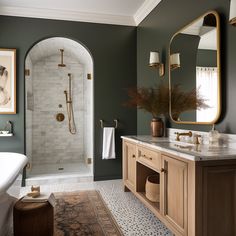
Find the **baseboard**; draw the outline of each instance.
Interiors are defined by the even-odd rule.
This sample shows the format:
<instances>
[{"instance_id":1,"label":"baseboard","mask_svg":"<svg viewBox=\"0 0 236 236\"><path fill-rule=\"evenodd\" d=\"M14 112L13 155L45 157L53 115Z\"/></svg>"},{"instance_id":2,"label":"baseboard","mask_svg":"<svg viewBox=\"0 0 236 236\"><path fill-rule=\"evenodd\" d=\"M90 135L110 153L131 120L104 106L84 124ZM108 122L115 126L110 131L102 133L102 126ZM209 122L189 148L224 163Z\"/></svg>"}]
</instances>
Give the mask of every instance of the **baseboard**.
<instances>
[{"instance_id":1,"label":"baseboard","mask_svg":"<svg viewBox=\"0 0 236 236\"><path fill-rule=\"evenodd\" d=\"M122 179L122 175L117 175L119 176L94 176L94 181L98 181L111 180L118 179Z\"/></svg>"}]
</instances>

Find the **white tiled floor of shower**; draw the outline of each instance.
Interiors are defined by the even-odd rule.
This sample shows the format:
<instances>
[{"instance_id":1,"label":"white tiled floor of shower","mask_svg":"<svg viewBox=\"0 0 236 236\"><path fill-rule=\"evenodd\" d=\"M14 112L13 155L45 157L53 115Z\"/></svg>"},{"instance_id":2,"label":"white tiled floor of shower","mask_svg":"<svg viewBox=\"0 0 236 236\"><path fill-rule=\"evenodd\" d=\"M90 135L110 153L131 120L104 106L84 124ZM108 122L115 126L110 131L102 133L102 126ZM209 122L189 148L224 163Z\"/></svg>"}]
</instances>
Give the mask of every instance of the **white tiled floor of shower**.
<instances>
[{"instance_id":1,"label":"white tiled floor of shower","mask_svg":"<svg viewBox=\"0 0 236 236\"><path fill-rule=\"evenodd\" d=\"M28 171L27 177L26 180L26 186L37 185L57 184L66 183L93 182L92 164L88 165L83 162L71 162L73 163L43 164L38 164L33 165L31 171Z\"/></svg>"}]
</instances>

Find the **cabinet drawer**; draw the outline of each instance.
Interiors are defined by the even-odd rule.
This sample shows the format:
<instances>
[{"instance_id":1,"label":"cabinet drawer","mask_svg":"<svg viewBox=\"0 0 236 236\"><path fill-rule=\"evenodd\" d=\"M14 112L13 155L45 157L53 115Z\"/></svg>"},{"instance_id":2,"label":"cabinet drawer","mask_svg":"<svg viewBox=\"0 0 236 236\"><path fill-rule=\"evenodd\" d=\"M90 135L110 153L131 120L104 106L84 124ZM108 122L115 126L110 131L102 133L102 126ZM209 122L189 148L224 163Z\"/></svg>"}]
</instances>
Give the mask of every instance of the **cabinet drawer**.
<instances>
[{"instance_id":1,"label":"cabinet drawer","mask_svg":"<svg viewBox=\"0 0 236 236\"><path fill-rule=\"evenodd\" d=\"M140 160L144 163L145 163L151 167L157 169L155 170L160 170L161 166L161 155L158 151L154 151L144 147L140 146L137 147L138 159Z\"/></svg>"}]
</instances>

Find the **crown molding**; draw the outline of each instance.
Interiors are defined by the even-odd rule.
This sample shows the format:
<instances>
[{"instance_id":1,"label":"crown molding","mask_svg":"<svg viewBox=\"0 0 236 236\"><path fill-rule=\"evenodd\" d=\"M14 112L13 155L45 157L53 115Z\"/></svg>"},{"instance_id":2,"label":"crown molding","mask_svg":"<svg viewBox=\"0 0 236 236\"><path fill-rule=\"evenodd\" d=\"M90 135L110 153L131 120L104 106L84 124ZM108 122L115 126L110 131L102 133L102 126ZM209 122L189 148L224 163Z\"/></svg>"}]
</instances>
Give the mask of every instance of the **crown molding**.
<instances>
[{"instance_id":1,"label":"crown molding","mask_svg":"<svg viewBox=\"0 0 236 236\"><path fill-rule=\"evenodd\" d=\"M12 16L25 17L35 18L52 19L59 20L74 21L94 23L108 24L121 25L134 26L138 26L144 19L162 0L145 0L145 1L133 16L127 16L107 14L92 13L75 11L61 10L57 9L37 8L14 7L10 6L0 6L0 15Z\"/></svg>"},{"instance_id":2,"label":"crown molding","mask_svg":"<svg viewBox=\"0 0 236 236\"><path fill-rule=\"evenodd\" d=\"M136 26L138 26L152 10L162 1L160 0L146 0L137 11L134 15L133 17L135 22Z\"/></svg>"},{"instance_id":3,"label":"crown molding","mask_svg":"<svg viewBox=\"0 0 236 236\"><path fill-rule=\"evenodd\" d=\"M17 7L3 6L1 7L0 8L0 15L14 16L23 17L38 18L49 19L62 20L73 21L88 22L93 23L112 24L119 25L136 26L135 22L132 16L124 16L116 15L104 14L90 13L75 11L56 10L40 8L31 8Z\"/></svg>"}]
</instances>

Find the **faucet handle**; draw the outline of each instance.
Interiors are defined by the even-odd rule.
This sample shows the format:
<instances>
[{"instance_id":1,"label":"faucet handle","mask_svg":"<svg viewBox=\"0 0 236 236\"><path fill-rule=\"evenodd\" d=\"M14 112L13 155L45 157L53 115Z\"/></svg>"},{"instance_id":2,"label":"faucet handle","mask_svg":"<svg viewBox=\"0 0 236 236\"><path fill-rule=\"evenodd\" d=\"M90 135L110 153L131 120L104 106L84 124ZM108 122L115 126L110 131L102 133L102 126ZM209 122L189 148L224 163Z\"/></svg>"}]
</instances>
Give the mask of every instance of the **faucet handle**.
<instances>
[{"instance_id":1,"label":"faucet handle","mask_svg":"<svg viewBox=\"0 0 236 236\"><path fill-rule=\"evenodd\" d=\"M179 141L180 141L179 134L181 133L177 132L174 132L175 135L176 133L176 139L174 140Z\"/></svg>"},{"instance_id":2,"label":"faucet handle","mask_svg":"<svg viewBox=\"0 0 236 236\"><path fill-rule=\"evenodd\" d=\"M201 135L197 134L194 135L194 141L193 139L194 144L198 144L196 145L200 144L199 139L201 137L203 137Z\"/></svg>"}]
</instances>

